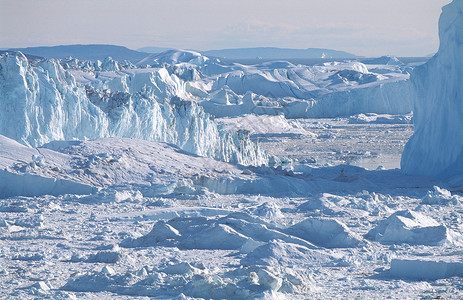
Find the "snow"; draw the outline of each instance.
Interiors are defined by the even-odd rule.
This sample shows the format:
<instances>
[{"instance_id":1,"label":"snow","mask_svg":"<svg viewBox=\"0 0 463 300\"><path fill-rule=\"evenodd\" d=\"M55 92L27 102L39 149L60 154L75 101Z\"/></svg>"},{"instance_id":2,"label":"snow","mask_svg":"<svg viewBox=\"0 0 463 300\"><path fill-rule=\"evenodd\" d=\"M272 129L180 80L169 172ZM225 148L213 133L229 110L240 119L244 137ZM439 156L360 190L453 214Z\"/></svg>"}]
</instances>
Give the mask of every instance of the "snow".
<instances>
[{"instance_id":1,"label":"snow","mask_svg":"<svg viewBox=\"0 0 463 300\"><path fill-rule=\"evenodd\" d=\"M33 273L15 279L28 289L18 290L8 282L10 275L0 275L0 281L6 294L16 293L22 297L44 295L53 298L62 297L166 297L227 298L231 299L293 297L298 298L342 295L353 292L358 296L378 297L382 295L415 289L420 296L437 287L404 282L392 287L387 278L409 279L402 273L388 273L387 269L397 270L396 263L390 264L397 255L408 255L416 261L424 258L413 253L448 253L460 249L457 244L414 245L401 249L402 241L393 241L396 251L375 241L364 241L363 236L376 222L384 220L394 210L421 207L421 198L412 195L425 195L432 184L419 179L415 182L396 171L388 175L381 171L366 171L345 166L344 176L353 176L353 172L369 178L369 182L358 180L350 182L338 181L340 168L327 167L314 170L306 180L311 184L297 195L287 192L279 196L264 186L258 189L260 177L271 178L280 187L301 182L301 178L281 171L239 166L192 155L164 143L116 138L89 141L55 142L44 148L32 149L5 138L11 153L19 153L17 160L2 162L8 171L20 174L21 150L30 149L30 160L22 163L28 164L38 150L44 158L27 172L44 176L52 171L51 166L59 168L63 176L73 181L91 183L103 189L86 196L67 194L58 196L40 195L33 197L15 196L0 200L2 217L8 227L0 227L2 250L0 257L2 268L28 268ZM227 190L194 181L195 175L201 175L229 185L218 178L239 177L241 194L226 194ZM445 206L443 211L427 211L437 219L450 214L451 206ZM355 192L371 186L381 187L381 193ZM432 222L426 219L426 224L435 225L441 222L454 227L457 221L441 220ZM350 274L378 274L379 279L370 279L369 275L346 277ZM50 289L34 284L33 278L40 278ZM178 182L191 180L188 194L185 181L180 188ZM331 194L316 194L320 191L332 190ZM33 221L32 216L40 214L41 218ZM144 177L150 172L154 172L149 180ZM403 188L404 182L409 182L410 188ZM49 272L48 264L53 264L53 272ZM316 205L319 198L325 206ZM20 230L8 230L15 225ZM418 182L424 185L416 189Z\"/></svg>"},{"instance_id":2,"label":"snow","mask_svg":"<svg viewBox=\"0 0 463 300\"><path fill-rule=\"evenodd\" d=\"M463 93L461 81L463 74L462 40L463 24L462 8L463 4L462 0L456 0L443 8L439 24L440 47L438 53L425 64L415 69L412 76L411 81L416 91L416 96L414 112L414 119L415 133L406 146L402 159L402 169L409 174L420 174L442 178L449 178L461 175L461 166L463 143L463 136L461 131L462 113L461 103Z\"/></svg>"}]
</instances>

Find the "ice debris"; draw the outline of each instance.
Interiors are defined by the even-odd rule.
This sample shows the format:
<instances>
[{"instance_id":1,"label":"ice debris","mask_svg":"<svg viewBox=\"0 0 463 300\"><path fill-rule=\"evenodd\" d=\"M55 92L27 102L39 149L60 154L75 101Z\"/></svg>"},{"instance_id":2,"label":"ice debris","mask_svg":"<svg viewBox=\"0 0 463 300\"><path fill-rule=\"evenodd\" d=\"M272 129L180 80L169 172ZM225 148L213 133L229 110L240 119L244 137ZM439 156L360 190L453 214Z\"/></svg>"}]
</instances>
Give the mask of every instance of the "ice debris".
<instances>
[{"instance_id":1,"label":"ice debris","mask_svg":"<svg viewBox=\"0 0 463 300\"><path fill-rule=\"evenodd\" d=\"M427 195L422 199L422 204L433 205L457 205L463 202L461 196L453 195L452 196L451 192L445 189L441 188L437 186L434 186L432 190L428 191Z\"/></svg>"}]
</instances>

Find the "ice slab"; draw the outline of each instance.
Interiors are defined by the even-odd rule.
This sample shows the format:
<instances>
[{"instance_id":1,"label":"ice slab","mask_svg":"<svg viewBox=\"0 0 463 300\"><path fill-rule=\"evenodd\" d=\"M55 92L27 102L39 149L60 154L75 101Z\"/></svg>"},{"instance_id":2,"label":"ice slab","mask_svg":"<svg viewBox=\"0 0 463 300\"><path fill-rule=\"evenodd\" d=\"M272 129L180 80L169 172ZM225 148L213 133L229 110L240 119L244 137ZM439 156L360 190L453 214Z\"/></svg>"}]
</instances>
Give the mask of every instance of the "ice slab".
<instances>
[{"instance_id":1,"label":"ice slab","mask_svg":"<svg viewBox=\"0 0 463 300\"><path fill-rule=\"evenodd\" d=\"M393 259L391 263L391 267L388 272L391 277L399 279L412 280L435 280L448 278L456 276L463 277L463 263L459 261L440 260L439 258L432 258L428 259Z\"/></svg>"}]
</instances>

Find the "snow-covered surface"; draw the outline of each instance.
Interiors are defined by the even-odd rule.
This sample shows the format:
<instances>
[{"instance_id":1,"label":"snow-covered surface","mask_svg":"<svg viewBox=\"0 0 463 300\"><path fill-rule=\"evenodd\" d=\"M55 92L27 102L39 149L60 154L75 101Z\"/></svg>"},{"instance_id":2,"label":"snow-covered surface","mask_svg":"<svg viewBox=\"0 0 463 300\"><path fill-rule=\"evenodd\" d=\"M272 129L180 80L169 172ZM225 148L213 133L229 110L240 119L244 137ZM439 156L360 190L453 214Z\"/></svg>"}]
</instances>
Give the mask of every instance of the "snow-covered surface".
<instances>
[{"instance_id":1,"label":"snow-covered surface","mask_svg":"<svg viewBox=\"0 0 463 300\"><path fill-rule=\"evenodd\" d=\"M440 47L438 53L424 65L415 69L411 80L416 91L414 114L415 133L405 148L402 160L402 169L409 174L418 174L434 176L442 178L461 177L463 168L463 134L461 130L463 120L462 116L463 86L462 82L463 74L463 0L456 0L444 7L439 24Z\"/></svg>"}]
</instances>

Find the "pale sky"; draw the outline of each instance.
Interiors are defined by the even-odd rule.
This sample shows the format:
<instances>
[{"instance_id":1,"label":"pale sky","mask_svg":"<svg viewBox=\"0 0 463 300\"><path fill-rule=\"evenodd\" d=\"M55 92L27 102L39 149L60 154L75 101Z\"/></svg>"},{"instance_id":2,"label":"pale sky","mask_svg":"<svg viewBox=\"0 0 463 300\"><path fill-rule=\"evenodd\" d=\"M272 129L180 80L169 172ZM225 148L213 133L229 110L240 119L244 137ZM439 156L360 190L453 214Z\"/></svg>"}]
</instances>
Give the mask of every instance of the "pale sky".
<instances>
[{"instance_id":1,"label":"pale sky","mask_svg":"<svg viewBox=\"0 0 463 300\"><path fill-rule=\"evenodd\" d=\"M443 5L448 4L449 0L244 0L83 0L0 0L0 48L78 44L107 44L122 45L132 49L148 46L201 50L266 46L288 48L326 48L345 51L364 56L378 56L388 54L399 56L421 56L433 53L438 50L438 19Z\"/></svg>"}]
</instances>

